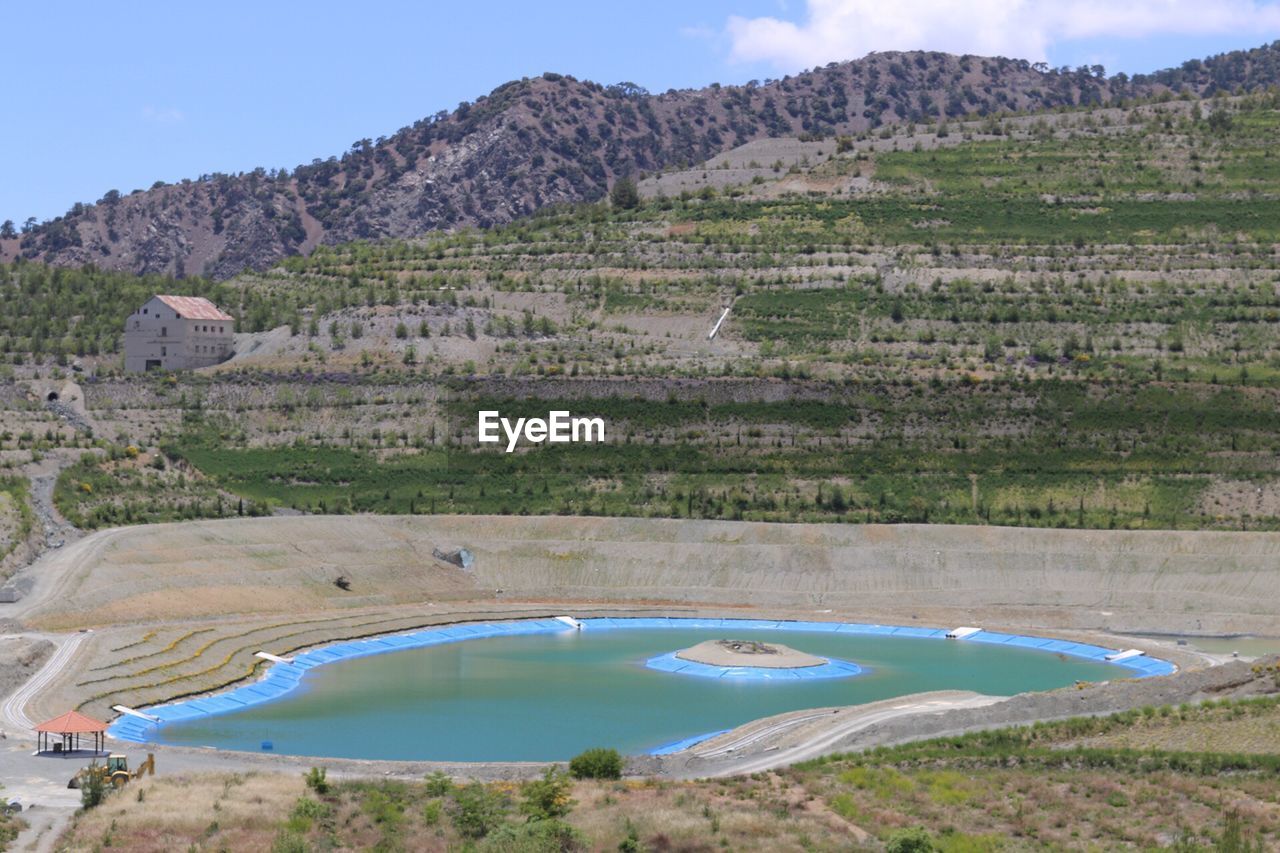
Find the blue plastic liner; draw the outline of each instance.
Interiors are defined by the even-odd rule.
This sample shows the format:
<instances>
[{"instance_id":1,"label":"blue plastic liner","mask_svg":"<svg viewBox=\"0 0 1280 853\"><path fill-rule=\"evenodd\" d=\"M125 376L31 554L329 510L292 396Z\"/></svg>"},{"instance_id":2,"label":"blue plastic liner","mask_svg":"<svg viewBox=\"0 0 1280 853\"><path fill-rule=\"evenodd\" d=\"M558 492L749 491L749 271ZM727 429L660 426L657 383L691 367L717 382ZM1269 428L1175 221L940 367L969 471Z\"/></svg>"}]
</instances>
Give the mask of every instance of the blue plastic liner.
<instances>
[{"instance_id":1,"label":"blue plastic liner","mask_svg":"<svg viewBox=\"0 0 1280 853\"><path fill-rule=\"evenodd\" d=\"M259 681L217 694L151 707L145 712L161 721L157 724L129 715L118 716L106 733L115 739L140 743L150 742L158 724L236 712L246 707L276 700L297 688L308 669L336 661L460 641L499 636L557 633L573 630L560 621L551 618L457 624L392 635L340 642L299 653L291 663L274 663ZM684 628L688 629L773 630L784 632L833 632L864 635L945 639L946 629L915 626L891 626L855 623L717 618L642 617L638 618L592 618L581 620L585 630ZM852 662L833 660L824 665L785 670L754 667L718 667L679 660L671 653L650 659L646 665L657 670L706 677L766 681L853 677L864 670ZM1026 635L1013 635L983 630L958 642L1012 645L1108 663L1131 670L1137 677L1162 676L1177 672L1173 663L1144 655L1120 661L1105 662L1105 656L1119 651L1088 644Z\"/></svg>"},{"instance_id":2,"label":"blue plastic liner","mask_svg":"<svg viewBox=\"0 0 1280 853\"><path fill-rule=\"evenodd\" d=\"M710 739L733 730L727 729L714 732L692 736L657 747L649 751L647 755L666 755L684 750Z\"/></svg>"}]
</instances>

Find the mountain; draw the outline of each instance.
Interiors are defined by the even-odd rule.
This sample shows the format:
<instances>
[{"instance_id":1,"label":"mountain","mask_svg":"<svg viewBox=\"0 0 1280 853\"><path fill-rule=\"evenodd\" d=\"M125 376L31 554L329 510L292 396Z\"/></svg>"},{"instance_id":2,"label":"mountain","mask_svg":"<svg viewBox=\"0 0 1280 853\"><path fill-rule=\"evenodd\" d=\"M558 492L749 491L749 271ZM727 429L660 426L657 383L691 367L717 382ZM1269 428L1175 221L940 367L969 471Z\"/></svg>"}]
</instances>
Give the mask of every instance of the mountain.
<instances>
[{"instance_id":1,"label":"mountain","mask_svg":"<svg viewBox=\"0 0 1280 853\"><path fill-rule=\"evenodd\" d=\"M246 268L262 269L287 256L308 253L318 244L417 235L429 230L503 223L550 204L599 199L616 177L696 163L759 137L856 134L883 124L1056 108L1184 91L1203 96L1220 90L1255 89L1280 81L1280 42L1251 50L1233 52L1150 75L1105 77L1101 68L1051 69L1022 60L958 56L934 52L880 53L773 81L652 94L633 84L606 86L554 73L510 82L450 113L442 112L384 138L359 140L348 152L289 171L207 175L124 195L116 191L0 243L0 261L21 257L64 266L92 264L108 269L228 278Z\"/></svg>"}]
</instances>

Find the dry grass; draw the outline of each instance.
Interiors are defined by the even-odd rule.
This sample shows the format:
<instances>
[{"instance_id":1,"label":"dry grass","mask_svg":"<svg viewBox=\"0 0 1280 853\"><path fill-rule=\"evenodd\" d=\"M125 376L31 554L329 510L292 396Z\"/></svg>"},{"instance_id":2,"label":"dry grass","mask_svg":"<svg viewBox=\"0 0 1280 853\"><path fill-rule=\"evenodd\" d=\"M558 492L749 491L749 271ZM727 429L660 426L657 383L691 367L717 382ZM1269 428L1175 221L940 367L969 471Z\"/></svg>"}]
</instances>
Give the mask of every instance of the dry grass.
<instances>
[{"instance_id":1,"label":"dry grass","mask_svg":"<svg viewBox=\"0 0 1280 853\"><path fill-rule=\"evenodd\" d=\"M101 807L79 816L65 838L63 849L70 851L95 851L109 846L141 853L166 853L173 850L248 850L269 849L272 838L293 800L301 794L304 784L299 776L250 773L242 775L212 774L186 775L143 779L110 796Z\"/></svg>"},{"instance_id":2,"label":"dry grass","mask_svg":"<svg viewBox=\"0 0 1280 853\"><path fill-rule=\"evenodd\" d=\"M748 777L688 782L652 780L574 783L571 794L576 803L566 820L587 850L615 850L630 837L650 851L831 851L880 845L905 828L926 827L941 851L1148 849L1182 841L1211 848L1226 836L1234 820L1243 838L1270 850L1280 839L1280 794L1273 777L1257 769L1224 774L1136 770L1132 764L1100 767L1083 763L1042 764L966 757L921 759L890 751L883 758L843 759ZM530 826L519 808L524 793L519 783L492 783L482 788L500 805L487 837L468 839L463 832L460 789L433 790L426 783L385 780L331 782L324 791L308 790L297 775L242 774L211 774L151 779L112 795L101 808L78 819L64 840L66 850L96 850L111 846L142 851L189 850L326 849L452 850L474 843L479 851L513 849L512 835Z\"/></svg>"},{"instance_id":3,"label":"dry grass","mask_svg":"<svg viewBox=\"0 0 1280 853\"><path fill-rule=\"evenodd\" d=\"M799 773L792 780L824 798L838 814L869 828L882 838L899 829L920 825L982 850L982 839L1010 839L1016 847L1059 849L1108 849L1121 846L1154 847L1187 833L1206 841L1222 835L1229 809L1246 817L1249 830L1274 841L1280 826L1280 806L1276 803L1274 781L1262 778L1217 778L1164 772L1144 774L1113 770L989 768L935 769L880 767L842 769L838 764L817 778Z\"/></svg>"},{"instance_id":4,"label":"dry grass","mask_svg":"<svg viewBox=\"0 0 1280 853\"><path fill-rule=\"evenodd\" d=\"M1280 705L1244 713L1234 712L1230 709L1220 709L1220 713L1186 712L1189 716L1184 718L1175 713L1172 717L1157 717L1139 722L1122 730L1078 740L1074 745L1086 747L1150 749L1169 751L1266 754L1280 752Z\"/></svg>"},{"instance_id":5,"label":"dry grass","mask_svg":"<svg viewBox=\"0 0 1280 853\"><path fill-rule=\"evenodd\" d=\"M631 830L648 849L696 850L720 847L736 850L845 850L849 841L869 838L863 829L825 808L799 788L788 791L775 788L773 784L727 780L719 782L694 783L644 782L579 784L575 792L579 805L569 819L590 841L593 849L616 849Z\"/></svg>"},{"instance_id":6,"label":"dry grass","mask_svg":"<svg viewBox=\"0 0 1280 853\"><path fill-rule=\"evenodd\" d=\"M116 847L135 851L268 849L281 838L301 838L314 847L321 844L343 849L455 850L464 840L451 819L457 809L451 797L430 797L423 784L388 781L339 783L322 798L305 791L301 777L252 773L241 776L210 774L149 779L111 796L102 807L79 817L64 839L64 850L77 851ZM790 851L847 849L848 840L868 837L863 831L822 807L809 807L800 788L788 795L752 784L629 782L606 783L578 782L573 791L577 806L567 819L594 850L614 850L632 831L649 850L735 850ZM525 820L514 807L521 797L517 786L497 782L490 788L507 796L507 822L520 825ZM324 816L314 819L298 819L296 805L303 798L323 802Z\"/></svg>"}]
</instances>

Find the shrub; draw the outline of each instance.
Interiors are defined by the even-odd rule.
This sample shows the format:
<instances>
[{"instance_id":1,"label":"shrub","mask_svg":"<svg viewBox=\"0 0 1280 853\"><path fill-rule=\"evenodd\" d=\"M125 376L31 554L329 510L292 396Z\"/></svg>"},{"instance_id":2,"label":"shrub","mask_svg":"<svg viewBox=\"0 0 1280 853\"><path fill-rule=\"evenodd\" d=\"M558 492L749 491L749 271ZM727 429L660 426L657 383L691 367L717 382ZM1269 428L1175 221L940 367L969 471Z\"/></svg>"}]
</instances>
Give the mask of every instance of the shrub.
<instances>
[{"instance_id":1,"label":"shrub","mask_svg":"<svg viewBox=\"0 0 1280 853\"><path fill-rule=\"evenodd\" d=\"M296 801L288 820L282 830L286 832L305 835L316 821L326 821L332 817L332 808L328 803L303 796Z\"/></svg>"},{"instance_id":2,"label":"shrub","mask_svg":"<svg viewBox=\"0 0 1280 853\"><path fill-rule=\"evenodd\" d=\"M586 841L577 830L562 820L552 819L523 824L507 824L499 828L486 838L480 850L498 853L556 853L583 849Z\"/></svg>"},{"instance_id":3,"label":"shrub","mask_svg":"<svg viewBox=\"0 0 1280 853\"><path fill-rule=\"evenodd\" d=\"M332 808L326 803L301 796L296 802L293 811L293 816L310 820L321 819L329 816Z\"/></svg>"},{"instance_id":4,"label":"shrub","mask_svg":"<svg viewBox=\"0 0 1280 853\"><path fill-rule=\"evenodd\" d=\"M325 768L316 767L312 767L304 776L306 787L314 791L319 795L323 795L329 792L330 787L327 781L327 772Z\"/></svg>"},{"instance_id":5,"label":"shrub","mask_svg":"<svg viewBox=\"0 0 1280 853\"><path fill-rule=\"evenodd\" d=\"M306 839L297 833L286 830L281 830L276 837L272 845L272 853L308 853L309 849Z\"/></svg>"},{"instance_id":6,"label":"shrub","mask_svg":"<svg viewBox=\"0 0 1280 853\"><path fill-rule=\"evenodd\" d=\"M886 843L886 853L931 853L939 849L934 843L931 835L921 827L898 830L891 835Z\"/></svg>"},{"instance_id":7,"label":"shrub","mask_svg":"<svg viewBox=\"0 0 1280 853\"><path fill-rule=\"evenodd\" d=\"M448 794L453 788L453 784L449 776L443 772L437 770L425 777L425 791L428 796L437 797L442 797Z\"/></svg>"},{"instance_id":8,"label":"shrub","mask_svg":"<svg viewBox=\"0 0 1280 853\"><path fill-rule=\"evenodd\" d=\"M366 791L361 808L375 823L381 826L384 836L396 834L402 825L405 808L405 789L402 783L388 780Z\"/></svg>"},{"instance_id":9,"label":"shrub","mask_svg":"<svg viewBox=\"0 0 1280 853\"><path fill-rule=\"evenodd\" d=\"M482 783L473 783L457 789L454 795L454 823L459 833L468 838L477 839L484 837L501 825L504 821L507 809L506 799Z\"/></svg>"},{"instance_id":10,"label":"shrub","mask_svg":"<svg viewBox=\"0 0 1280 853\"><path fill-rule=\"evenodd\" d=\"M619 853L641 853L645 849L640 840L638 830L628 817L626 824L626 834L618 846Z\"/></svg>"},{"instance_id":11,"label":"shrub","mask_svg":"<svg viewBox=\"0 0 1280 853\"><path fill-rule=\"evenodd\" d=\"M105 774L98 772L99 765L93 761L81 784L81 793L82 807L86 810L96 807L104 800L108 790Z\"/></svg>"},{"instance_id":12,"label":"shrub","mask_svg":"<svg viewBox=\"0 0 1280 853\"><path fill-rule=\"evenodd\" d=\"M550 820L563 817L570 812L575 802L570 796L572 783L567 774L559 768L553 766L547 768L542 779L529 782L522 787L523 799L520 805L520 811L532 821Z\"/></svg>"},{"instance_id":13,"label":"shrub","mask_svg":"<svg viewBox=\"0 0 1280 853\"><path fill-rule=\"evenodd\" d=\"M569 766L569 772L574 778L585 779L617 779L621 777L623 764L621 756L616 749L608 748L593 748L585 751L572 759Z\"/></svg>"}]
</instances>

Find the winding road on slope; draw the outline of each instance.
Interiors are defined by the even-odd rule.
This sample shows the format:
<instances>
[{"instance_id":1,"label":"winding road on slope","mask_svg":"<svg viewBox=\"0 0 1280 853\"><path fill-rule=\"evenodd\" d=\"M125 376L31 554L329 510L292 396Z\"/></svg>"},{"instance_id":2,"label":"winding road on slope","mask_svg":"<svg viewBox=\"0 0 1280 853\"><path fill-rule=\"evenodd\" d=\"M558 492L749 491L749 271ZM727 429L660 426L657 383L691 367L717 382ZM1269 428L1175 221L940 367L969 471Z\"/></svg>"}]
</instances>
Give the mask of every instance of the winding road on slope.
<instances>
[{"instance_id":1,"label":"winding road on slope","mask_svg":"<svg viewBox=\"0 0 1280 853\"><path fill-rule=\"evenodd\" d=\"M34 676L7 697L0 706L0 726L7 730L23 732L33 729L36 723L27 716L25 710L32 698L58 675L86 637L86 632L63 636L39 635L58 645L57 649Z\"/></svg>"},{"instance_id":2,"label":"winding road on slope","mask_svg":"<svg viewBox=\"0 0 1280 853\"><path fill-rule=\"evenodd\" d=\"M78 762L71 768L50 764L51 759L32 756L30 740L35 723L26 711L35 697L62 673L90 634L85 631L59 635L28 630L14 635L47 640L58 647L41 668L0 702L0 730L6 734L0 749L3 759L0 780L4 801L16 800L26 808L23 815L29 826L13 842L11 850L45 853L54 849L58 839L79 804L78 792L68 790L62 777L80 766ZM19 573L30 590L18 603L0 606L0 617L22 620L64 591L78 576L88 571L101 552L121 531L117 529L96 533L60 549L48 550Z\"/></svg>"},{"instance_id":3,"label":"winding road on slope","mask_svg":"<svg viewBox=\"0 0 1280 853\"><path fill-rule=\"evenodd\" d=\"M793 714L749 724L691 749L686 770L698 776L717 776L740 775L774 769L821 756L851 735L881 723L904 717L941 714L951 710L981 708L1003 701L1006 697L957 692L956 695L905 697L844 709L831 709ZM789 747L770 743L799 734L798 741Z\"/></svg>"}]
</instances>

